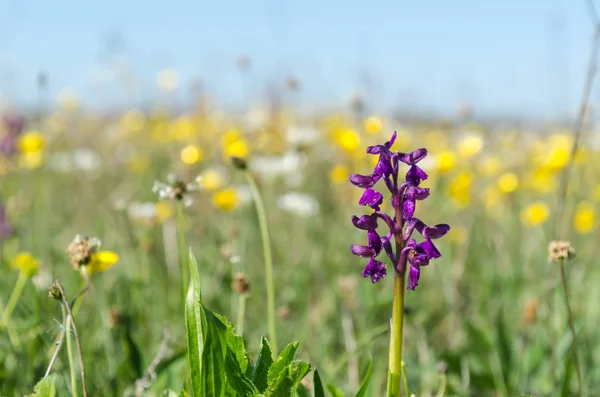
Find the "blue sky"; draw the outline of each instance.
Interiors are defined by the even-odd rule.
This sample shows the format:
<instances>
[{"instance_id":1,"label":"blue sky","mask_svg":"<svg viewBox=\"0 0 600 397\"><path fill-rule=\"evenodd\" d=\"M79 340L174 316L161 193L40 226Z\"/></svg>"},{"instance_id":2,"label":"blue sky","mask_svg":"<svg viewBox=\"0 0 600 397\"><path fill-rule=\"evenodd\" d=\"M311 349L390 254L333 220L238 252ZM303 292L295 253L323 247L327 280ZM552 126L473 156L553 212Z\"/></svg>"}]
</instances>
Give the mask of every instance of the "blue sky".
<instances>
[{"instance_id":1,"label":"blue sky","mask_svg":"<svg viewBox=\"0 0 600 397\"><path fill-rule=\"evenodd\" d=\"M255 87L264 87L266 82L277 82L292 74L301 81L303 88L296 100L315 105L339 102L356 90L363 90L368 99L378 106L399 105L442 112L453 111L461 101L469 101L480 114L534 114L544 116L573 111L580 94L592 29L583 0L514 0L496 1L474 0L377 0L371 1L345 0L169 0L114 0L92 1L70 0L0 0L0 95L31 103L36 97L35 80L40 69L48 73L52 98L64 87L73 87L89 105L118 104L156 97L155 76L164 66L177 69L183 83L199 77L222 104L240 103L244 97L244 81L235 64L236 57L243 53L252 59ZM141 89L134 95L127 98L117 84L101 90L91 82L103 69L106 76L116 58L137 76ZM106 49L109 32L118 32L121 38L113 41L112 51ZM183 89L176 95L183 101L187 91Z\"/></svg>"}]
</instances>

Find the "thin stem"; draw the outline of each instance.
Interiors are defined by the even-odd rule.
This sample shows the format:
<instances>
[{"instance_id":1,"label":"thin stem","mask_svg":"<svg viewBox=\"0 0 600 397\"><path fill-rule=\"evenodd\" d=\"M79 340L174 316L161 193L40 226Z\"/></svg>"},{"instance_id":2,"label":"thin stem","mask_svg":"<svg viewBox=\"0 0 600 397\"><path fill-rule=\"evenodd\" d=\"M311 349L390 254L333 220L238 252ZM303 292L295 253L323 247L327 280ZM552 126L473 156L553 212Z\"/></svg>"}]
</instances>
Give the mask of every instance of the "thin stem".
<instances>
[{"instance_id":1,"label":"thin stem","mask_svg":"<svg viewBox=\"0 0 600 397\"><path fill-rule=\"evenodd\" d=\"M20 271L17 281L9 299L6 306L1 319L0 326L4 327L8 327L8 323L11 315L21 295L27 280L27 277Z\"/></svg>"},{"instance_id":2,"label":"thin stem","mask_svg":"<svg viewBox=\"0 0 600 397\"><path fill-rule=\"evenodd\" d=\"M64 338L68 328L67 318L63 304L61 306L63 322L62 321L63 327L61 331L59 339L56 343L56 347L50 361L46 371L44 377L45 378L50 374L51 370L61 348L63 344Z\"/></svg>"},{"instance_id":3,"label":"thin stem","mask_svg":"<svg viewBox=\"0 0 600 397\"><path fill-rule=\"evenodd\" d=\"M394 292L392 312L389 357L389 367L387 393L387 397L400 397L401 391L402 367L402 351L403 329L404 300L405 288L405 278L406 272L394 271Z\"/></svg>"},{"instance_id":4,"label":"thin stem","mask_svg":"<svg viewBox=\"0 0 600 397\"><path fill-rule=\"evenodd\" d=\"M268 328L270 341L274 354L277 354L277 344L275 320L275 297L273 275L272 253L270 244L268 227L265 209L259 190L254 180L249 171L245 171L246 177L253 194L255 206L257 211L265 261L265 278L267 294Z\"/></svg>"},{"instance_id":5,"label":"thin stem","mask_svg":"<svg viewBox=\"0 0 600 397\"><path fill-rule=\"evenodd\" d=\"M177 220L176 218L177 225L177 234L178 240L179 252L181 271L182 293L183 299L185 302L186 293L188 286L188 268L186 251L185 232L183 214L183 204L182 200L177 200Z\"/></svg>"},{"instance_id":6,"label":"thin stem","mask_svg":"<svg viewBox=\"0 0 600 397\"><path fill-rule=\"evenodd\" d=\"M446 380L446 375L443 373L441 373L440 376L440 387L436 395L436 397L444 397L446 388L447 378Z\"/></svg>"},{"instance_id":7,"label":"thin stem","mask_svg":"<svg viewBox=\"0 0 600 397\"><path fill-rule=\"evenodd\" d=\"M67 353L69 366L70 370L71 390L73 397L78 397L76 375L74 359L73 358L73 350L71 338L67 338ZM65 323L66 329L70 329L71 323L71 318L69 315Z\"/></svg>"},{"instance_id":8,"label":"thin stem","mask_svg":"<svg viewBox=\"0 0 600 397\"><path fill-rule=\"evenodd\" d=\"M58 287L61 293L63 304L69 314L70 322L72 326L77 348L80 367L83 396L87 397L86 385L85 376L85 366L84 366L82 349L76 326L75 320L73 316L69 302L65 295L64 289L60 283L57 283L57 287ZM69 354L69 362L71 366L71 372L72 378L74 370L73 370L71 354ZM67 347L69 347L69 338L67 338ZM73 383L73 377L71 382Z\"/></svg>"},{"instance_id":9,"label":"thin stem","mask_svg":"<svg viewBox=\"0 0 600 397\"><path fill-rule=\"evenodd\" d=\"M579 395L583 397L583 381L578 358L577 346L576 331L574 323L574 319L571 308L568 295L567 285L564 267L564 259L560 259L559 262L562 286L563 294L564 299L566 308L568 313L568 321L571 333L572 333L572 343L573 359L578 381Z\"/></svg>"},{"instance_id":10,"label":"thin stem","mask_svg":"<svg viewBox=\"0 0 600 397\"><path fill-rule=\"evenodd\" d=\"M409 397L409 391L407 378L405 368L405 364L402 360L401 364L402 382L403 380L404 391L405 397Z\"/></svg>"},{"instance_id":11,"label":"thin stem","mask_svg":"<svg viewBox=\"0 0 600 397\"><path fill-rule=\"evenodd\" d=\"M245 310L246 302L246 298L245 294L239 294L239 302L237 319L237 323L236 330L238 335L242 336L243 334L244 328Z\"/></svg>"}]
</instances>

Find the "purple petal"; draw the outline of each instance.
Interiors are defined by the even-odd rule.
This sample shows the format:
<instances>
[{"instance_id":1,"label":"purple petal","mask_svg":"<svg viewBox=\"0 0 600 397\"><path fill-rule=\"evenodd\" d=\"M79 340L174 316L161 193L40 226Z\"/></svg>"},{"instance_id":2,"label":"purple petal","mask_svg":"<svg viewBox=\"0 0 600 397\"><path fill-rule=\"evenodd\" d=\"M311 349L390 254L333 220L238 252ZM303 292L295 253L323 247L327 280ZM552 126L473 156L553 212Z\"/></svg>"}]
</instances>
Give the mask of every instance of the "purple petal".
<instances>
[{"instance_id":1,"label":"purple petal","mask_svg":"<svg viewBox=\"0 0 600 397\"><path fill-rule=\"evenodd\" d=\"M362 275L364 278L371 277L372 283L375 283L381 279L386 275L386 265L382 262L378 261L371 257L368 263L363 270Z\"/></svg>"},{"instance_id":2,"label":"purple petal","mask_svg":"<svg viewBox=\"0 0 600 397\"><path fill-rule=\"evenodd\" d=\"M393 169L389 156L387 156L383 154L381 154L378 162L374 169L374 173L377 174L384 176L388 176L392 174L393 173Z\"/></svg>"},{"instance_id":3,"label":"purple petal","mask_svg":"<svg viewBox=\"0 0 600 397\"><path fill-rule=\"evenodd\" d=\"M367 188L364 192L359 201L359 204L364 206L367 205L372 208L378 210L383 201L383 195L373 189Z\"/></svg>"},{"instance_id":4,"label":"purple petal","mask_svg":"<svg viewBox=\"0 0 600 397\"><path fill-rule=\"evenodd\" d=\"M405 194L406 196L416 200L423 200L430 196L430 189L428 188L422 188L417 186L413 186L411 185L406 189Z\"/></svg>"},{"instance_id":5,"label":"purple petal","mask_svg":"<svg viewBox=\"0 0 600 397\"><path fill-rule=\"evenodd\" d=\"M414 267L427 266L429 263L430 258L429 257L424 251L422 247L417 246L416 249L415 249L408 253L408 262Z\"/></svg>"},{"instance_id":6,"label":"purple petal","mask_svg":"<svg viewBox=\"0 0 600 397\"><path fill-rule=\"evenodd\" d=\"M396 224L392 217L390 216L386 213L381 211L378 211L373 215L377 216L383 220L387 225L394 233L399 231L400 227Z\"/></svg>"},{"instance_id":7,"label":"purple petal","mask_svg":"<svg viewBox=\"0 0 600 397\"><path fill-rule=\"evenodd\" d=\"M429 177L428 176L422 169L415 165L412 165L406 175L406 180L412 184L416 186L416 185L420 184L421 181L426 179Z\"/></svg>"},{"instance_id":8,"label":"purple petal","mask_svg":"<svg viewBox=\"0 0 600 397\"><path fill-rule=\"evenodd\" d=\"M419 267L415 267L411 266L410 269L409 273L409 277L407 289L410 290L415 290L418 284L420 276L420 271Z\"/></svg>"},{"instance_id":9,"label":"purple petal","mask_svg":"<svg viewBox=\"0 0 600 397\"><path fill-rule=\"evenodd\" d=\"M350 182L354 185L361 188L368 188L373 186L376 182L375 178L371 175L370 175L351 174L349 178Z\"/></svg>"},{"instance_id":10,"label":"purple petal","mask_svg":"<svg viewBox=\"0 0 600 397\"><path fill-rule=\"evenodd\" d=\"M375 229L378 227L377 219L377 215L375 214L371 214L373 215L364 215L360 217L354 216L352 218L352 222L356 228L364 230Z\"/></svg>"},{"instance_id":11,"label":"purple petal","mask_svg":"<svg viewBox=\"0 0 600 397\"><path fill-rule=\"evenodd\" d=\"M403 217L405 220L410 219L413 217L415 211L416 205L416 203L414 199L410 198L406 198L403 203L402 209Z\"/></svg>"},{"instance_id":12,"label":"purple petal","mask_svg":"<svg viewBox=\"0 0 600 397\"><path fill-rule=\"evenodd\" d=\"M423 148L421 148L409 153L404 155L400 157L400 161L408 165L414 165L427 156L427 149Z\"/></svg>"},{"instance_id":13,"label":"purple petal","mask_svg":"<svg viewBox=\"0 0 600 397\"><path fill-rule=\"evenodd\" d=\"M411 236L415 228L419 233L423 234L423 229L426 228L425 224L420 220L417 218L412 218L408 223L403 238L406 242Z\"/></svg>"},{"instance_id":14,"label":"purple petal","mask_svg":"<svg viewBox=\"0 0 600 397\"><path fill-rule=\"evenodd\" d=\"M379 154L387 152L385 151L389 152L387 148L383 145L376 145L372 146L368 146L366 152L369 154Z\"/></svg>"},{"instance_id":15,"label":"purple petal","mask_svg":"<svg viewBox=\"0 0 600 397\"><path fill-rule=\"evenodd\" d=\"M446 224L437 224L439 225L430 226L426 226L421 233L426 239L436 239L440 238L446 234L450 229L450 226Z\"/></svg>"},{"instance_id":16,"label":"purple petal","mask_svg":"<svg viewBox=\"0 0 600 397\"><path fill-rule=\"evenodd\" d=\"M429 239L425 241L419 244L419 245L425 252L430 258L437 258L441 257L441 254L437 249L431 240L430 241Z\"/></svg>"},{"instance_id":17,"label":"purple petal","mask_svg":"<svg viewBox=\"0 0 600 397\"><path fill-rule=\"evenodd\" d=\"M352 244L351 249L353 254L358 256L368 258L372 257L377 254L373 248L371 247Z\"/></svg>"},{"instance_id":18,"label":"purple petal","mask_svg":"<svg viewBox=\"0 0 600 397\"><path fill-rule=\"evenodd\" d=\"M383 242L383 247L385 251L387 256L389 257L393 264L394 263L396 262L396 256L393 250L392 245L389 239L388 239Z\"/></svg>"},{"instance_id":19,"label":"purple petal","mask_svg":"<svg viewBox=\"0 0 600 397\"><path fill-rule=\"evenodd\" d=\"M391 138L385 145L388 149L392 147L395 141L397 136L397 132L395 131L394 131Z\"/></svg>"},{"instance_id":20,"label":"purple petal","mask_svg":"<svg viewBox=\"0 0 600 397\"><path fill-rule=\"evenodd\" d=\"M368 246L374 250L376 254L379 254L382 248L382 242L380 237L375 230L369 230L367 234L368 240Z\"/></svg>"},{"instance_id":21,"label":"purple petal","mask_svg":"<svg viewBox=\"0 0 600 397\"><path fill-rule=\"evenodd\" d=\"M402 270L406 268L409 253L416 247L416 243L415 240L410 239L407 244L402 250L400 253L398 262L397 266L397 270L401 272Z\"/></svg>"}]
</instances>

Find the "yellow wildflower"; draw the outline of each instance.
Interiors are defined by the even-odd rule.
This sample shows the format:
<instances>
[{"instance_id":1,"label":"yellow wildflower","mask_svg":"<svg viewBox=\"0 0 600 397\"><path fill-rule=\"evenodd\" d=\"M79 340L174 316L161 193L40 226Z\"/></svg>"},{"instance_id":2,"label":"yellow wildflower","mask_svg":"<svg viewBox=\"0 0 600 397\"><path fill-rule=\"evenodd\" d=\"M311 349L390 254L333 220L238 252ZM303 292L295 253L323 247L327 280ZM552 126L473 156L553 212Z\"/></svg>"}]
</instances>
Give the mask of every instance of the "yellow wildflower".
<instances>
[{"instance_id":1,"label":"yellow wildflower","mask_svg":"<svg viewBox=\"0 0 600 397\"><path fill-rule=\"evenodd\" d=\"M600 184L596 186L595 191L595 197L596 201L600 201Z\"/></svg>"},{"instance_id":2,"label":"yellow wildflower","mask_svg":"<svg viewBox=\"0 0 600 397\"><path fill-rule=\"evenodd\" d=\"M548 193L556 189L556 182L555 175L546 168L536 168L528 177L526 181L528 186L535 191L542 193Z\"/></svg>"},{"instance_id":3,"label":"yellow wildflower","mask_svg":"<svg viewBox=\"0 0 600 397\"><path fill-rule=\"evenodd\" d=\"M233 210L237 207L238 203L238 196L236 191L232 189L224 189L216 192L213 196L213 205L220 209L228 212Z\"/></svg>"},{"instance_id":4,"label":"yellow wildflower","mask_svg":"<svg viewBox=\"0 0 600 397\"><path fill-rule=\"evenodd\" d=\"M188 140L192 138L196 135L196 127L192 118L188 116L182 116L173 121L169 126L169 135L175 140L179 141L183 141Z\"/></svg>"},{"instance_id":5,"label":"yellow wildflower","mask_svg":"<svg viewBox=\"0 0 600 397\"><path fill-rule=\"evenodd\" d=\"M521 212L521 222L526 226L531 227L539 225L543 223L548 219L550 211L548 206L546 203L539 201L541 202L536 202L523 209Z\"/></svg>"},{"instance_id":6,"label":"yellow wildflower","mask_svg":"<svg viewBox=\"0 0 600 397\"><path fill-rule=\"evenodd\" d=\"M502 193L511 193L518 189L519 181L518 176L514 173L510 172L506 172L498 177L497 181L497 185L499 189Z\"/></svg>"},{"instance_id":7,"label":"yellow wildflower","mask_svg":"<svg viewBox=\"0 0 600 397\"><path fill-rule=\"evenodd\" d=\"M469 171L464 170L460 172L452 179L447 187L447 194L458 209L463 209L469 206L470 202L470 189L473 182L473 174Z\"/></svg>"},{"instance_id":8,"label":"yellow wildflower","mask_svg":"<svg viewBox=\"0 0 600 397\"><path fill-rule=\"evenodd\" d=\"M575 230L580 234L586 234L594 230L596 225L596 212L594 206L590 201L584 201L579 203L576 207L573 223Z\"/></svg>"},{"instance_id":9,"label":"yellow wildflower","mask_svg":"<svg viewBox=\"0 0 600 397\"><path fill-rule=\"evenodd\" d=\"M349 170L347 166L343 165L336 165L330 172L329 176L332 183L337 184L342 184L347 182L349 177ZM372 157L376 157L378 156L374 156Z\"/></svg>"},{"instance_id":10,"label":"yellow wildflower","mask_svg":"<svg viewBox=\"0 0 600 397\"><path fill-rule=\"evenodd\" d=\"M30 131L20 136L18 140L18 144L19 148L22 153L27 153L40 152L44 147L44 139L42 135L39 131Z\"/></svg>"},{"instance_id":11,"label":"yellow wildflower","mask_svg":"<svg viewBox=\"0 0 600 397\"><path fill-rule=\"evenodd\" d=\"M39 270L39 261L28 252L21 252L16 255L11 263L11 267L15 268L20 270L23 275L27 278L31 278L37 274Z\"/></svg>"},{"instance_id":12,"label":"yellow wildflower","mask_svg":"<svg viewBox=\"0 0 600 397\"><path fill-rule=\"evenodd\" d=\"M554 134L549 139L549 150L542 156L544 165L550 169L555 170L559 170L566 166L570 160L572 147L572 136L565 134Z\"/></svg>"},{"instance_id":13,"label":"yellow wildflower","mask_svg":"<svg viewBox=\"0 0 600 397\"><path fill-rule=\"evenodd\" d=\"M41 166L43 162L43 156L41 152L32 152L30 153L26 153L22 154L19 158L19 163L22 168L29 169L33 169L37 168Z\"/></svg>"},{"instance_id":14,"label":"yellow wildflower","mask_svg":"<svg viewBox=\"0 0 600 397\"><path fill-rule=\"evenodd\" d=\"M203 171L200 175L202 183L203 189L210 192L219 189L223 184L223 177L222 173L218 170L214 169L210 169Z\"/></svg>"},{"instance_id":15,"label":"yellow wildflower","mask_svg":"<svg viewBox=\"0 0 600 397\"><path fill-rule=\"evenodd\" d=\"M188 145L183 148L180 155L183 162L188 165L192 165L196 164L201 161L203 157L203 153L202 149L198 146L194 145Z\"/></svg>"},{"instance_id":16,"label":"yellow wildflower","mask_svg":"<svg viewBox=\"0 0 600 397\"><path fill-rule=\"evenodd\" d=\"M467 159L473 157L481 151L483 147L483 142L482 138L476 135L470 135L465 137L460 141L458 143L457 147L457 151L460 157Z\"/></svg>"},{"instance_id":17,"label":"yellow wildflower","mask_svg":"<svg viewBox=\"0 0 600 397\"><path fill-rule=\"evenodd\" d=\"M113 266L117 262L119 258L118 254L111 251L100 251L92 254L90 261L87 267L88 272L93 273L102 272L108 269Z\"/></svg>"},{"instance_id":18,"label":"yellow wildflower","mask_svg":"<svg viewBox=\"0 0 600 397\"><path fill-rule=\"evenodd\" d=\"M165 221L167 219L172 215L172 209L170 201L162 200L163 201L158 201L155 205L155 210L156 222L161 223Z\"/></svg>"},{"instance_id":19,"label":"yellow wildflower","mask_svg":"<svg viewBox=\"0 0 600 397\"><path fill-rule=\"evenodd\" d=\"M335 132L334 138L336 142L340 148L349 153L355 152L359 148L360 144L360 137L357 132L352 129L342 129Z\"/></svg>"},{"instance_id":20,"label":"yellow wildflower","mask_svg":"<svg viewBox=\"0 0 600 397\"><path fill-rule=\"evenodd\" d=\"M456 157L453 152L449 151L444 151L435 156L435 170L440 173L446 173L450 171L455 167L456 163Z\"/></svg>"},{"instance_id":21,"label":"yellow wildflower","mask_svg":"<svg viewBox=\"0 0 600 397\"><path fill-rule=\"evenodd\" d=\"M250 149L248 144L246 140L243 139L236 141L229 145L224 148L224 154L226 158L234 157L245 158L249 155Z\"/></svg>"},{"instance_id":22,"label":"yellow wildflower","mask_svg":"<svg viewBox=\"0 0 600 397\"><path fill-rule=\"evenodd\" d=\"M223 136L221 138L221 146L225 148L226 147L238 141L243 139L243 137L242 133L238 129L232 128L225 132Z\"/></svg>"},{"instance_id":23,"label":"yellow wildflower","mask_svg":"<svg viewBox=\"0 0 600 397\"><path fill-rule=\"evenodd\" d=\"M371 134L375 134L379 133L382 129L382 122L380 118L373 116L371 116L364 120L363 125L367 133Z\"/></svg>"}]
</instances>

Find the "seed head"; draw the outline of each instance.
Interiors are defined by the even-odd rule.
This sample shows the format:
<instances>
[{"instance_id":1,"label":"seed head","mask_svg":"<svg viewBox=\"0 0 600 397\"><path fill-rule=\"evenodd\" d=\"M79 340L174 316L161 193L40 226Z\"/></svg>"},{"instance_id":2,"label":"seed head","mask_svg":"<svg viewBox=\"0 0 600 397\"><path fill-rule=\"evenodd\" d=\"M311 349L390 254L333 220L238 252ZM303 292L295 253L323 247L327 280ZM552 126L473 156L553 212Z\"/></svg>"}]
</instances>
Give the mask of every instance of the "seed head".
<instances>
[{"instance_id":1,"label":"seed head","mask_svg":"<svg viewBox=\"0 0 600 397\"><path fill-rule=\"evenodd\" d=\"M66 252L71 258L72 265L75 270L79 270L82 265L87 265L90 261L94 253L96 253L101 244L100 240L95 237L90 238L83 235L77 234L74 239L67 248Z\"/></svg>"},{"instance_id":2,"label":"seed head","mask_svg":"<svg viewBox=\"0 0 600 397\"><path fill-rule=\"evenodd\" d=\"M185 200L184 203L189 204L189 200L185 196L190 192L197 191L202 188L202 179L199 175L193 182L186 182L179 178L173 174L169 174L166 182L155 181L152 189L154 193L158 193L159 200L176 200L180 201Z\"/></svg>"},{"instance_id":3,"label":"seed head","mask_svg":"<svg viewBox=\"0 0 600 397\"><path fill-rule=\"evenodd\" d=\"M58 300L62 300L62 295L59 287L57 282L54 282L49 289L48 296L53 299Z\"/></svg>"},{"instance_id":4,"label":"seed head","mask_svg":"<svg viewBox=\"0 0 600 397\"><path fill-rule=\"evenodd\" d=\"M235 274L234 279L232 283L232 287L235 291L244 296L245 296L249 295L250 283L246 275L240 272L239 272Z\"/></svg>"},{"instance_id":5,"label":"seed head","mask_svg":"<svg viewBox=\"0 0 600 397\"><path fill-rule=\"evenodd\" d=\"M240 170L246 170L247 168L247 162L245 159L238 157L233 156L229 159L231 159L231 162L234 167Z\"/></svg>"},{"instance_id":6,"label":"seed head","mask_svg":"<svg viewBox=\"0 0 600 397\"><path fill-rule=\"evenodd\" d=\"M550 262L554 261L565 260L572 260L575 256L575 251L570 242L568 241L550 241L548 248L548 258Z\"/></svg>"}]
</instances>

